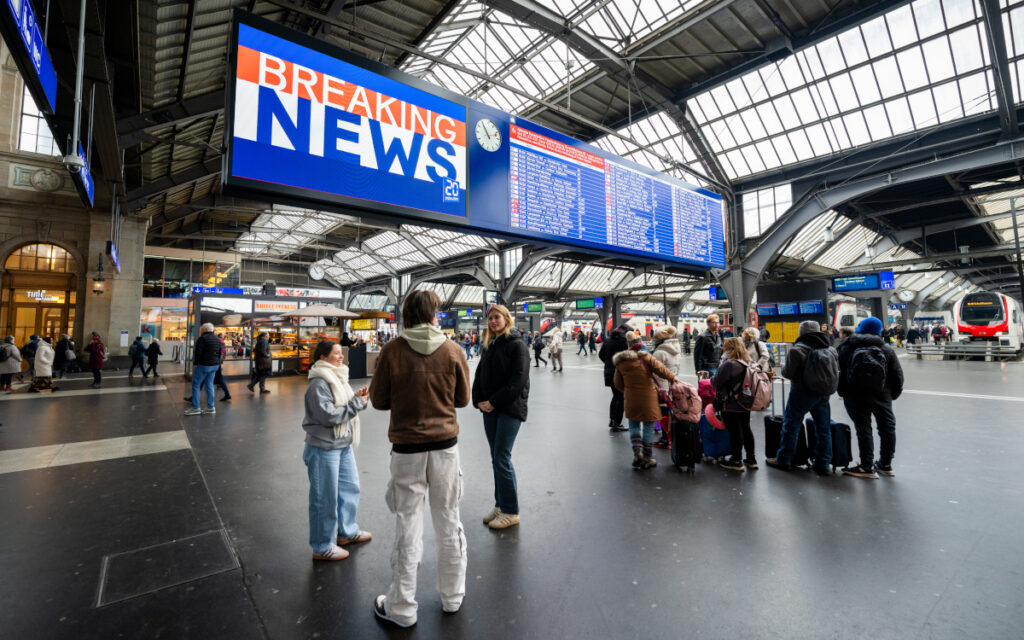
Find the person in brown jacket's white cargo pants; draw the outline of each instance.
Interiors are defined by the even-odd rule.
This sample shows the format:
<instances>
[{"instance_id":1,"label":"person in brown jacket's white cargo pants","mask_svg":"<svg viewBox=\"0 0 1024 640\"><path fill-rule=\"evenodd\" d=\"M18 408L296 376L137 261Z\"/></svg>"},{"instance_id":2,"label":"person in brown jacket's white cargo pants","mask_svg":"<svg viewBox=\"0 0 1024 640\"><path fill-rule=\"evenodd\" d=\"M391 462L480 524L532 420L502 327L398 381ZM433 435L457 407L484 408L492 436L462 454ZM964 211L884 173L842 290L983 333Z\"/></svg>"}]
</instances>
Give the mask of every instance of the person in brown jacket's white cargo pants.
<instances>
[{"instance_id":1,"label":"person in brown jacket's white cargo pants","mask_svg":"<svg viewBox=\"0 0 1024 640\"><path fill-rule=\"evenodd\" d=\"M391 554L392 580L386 594L375 597L374 610L376 617L401 627L412 627L417 620L416 581L423 548L424 503L428 499L436 535L438 576L437 583L444 612L458 612L464 598L467 561L466 539L460 517L459 502L462 496L462 477L457 441L459 430L455 408L467 406L470 400L470 385L468 364L458 345L447 339L435 323L441 301L433 291L417 290L408 295L402 307L403 334L382 347L370 388L370 400L377 410L390 410L389 440L392 444L391 475L386 494L387 507L396 517L395 546Z\"/></svg>"}]
</instances>

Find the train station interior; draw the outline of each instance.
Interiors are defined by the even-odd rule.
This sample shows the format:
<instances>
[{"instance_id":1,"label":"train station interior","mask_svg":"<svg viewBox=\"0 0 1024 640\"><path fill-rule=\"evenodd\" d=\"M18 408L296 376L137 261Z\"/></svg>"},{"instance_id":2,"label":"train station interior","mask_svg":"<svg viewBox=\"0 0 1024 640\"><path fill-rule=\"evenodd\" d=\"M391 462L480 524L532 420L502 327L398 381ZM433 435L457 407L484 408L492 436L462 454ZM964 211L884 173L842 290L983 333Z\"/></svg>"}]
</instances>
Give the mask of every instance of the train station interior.
<instances>
[{"instance_id":1,"label":"train station interior","mask_svg":"<svg viewBox=\"0 0 1024 640\"><path fill-rule=\"evenodd\" d=\"M1017 210L1024 207L1024 0L6 0L0 4L0 327L17 358L1 347L0 406L0 638L655 638L1019 638L1024 621L1024 561L1017 542L1024 522L1024 494L1014 474L1024 446L1017 418L1024 402L1024 269ZM471 380L487 365L478 347L493 304L505 305L519 334L530 334L529 411L512 451L521 508L519 524L499 529L480 523L493 504L492 448L474 404L456 409L467 566L464 603L453 613L439 595L436 531L426 525L418 583L418 622L408 629L381 619L374 601L391 583L397 521L386 501L395 453L387 431L394 414L370 406L360 414L358 524L374 536L336 563L311 559L304 429L317 342L342 341L353 391L371 384L388 345L403 339L406 300L425 289L440 299L437 326L467 357ZM617 427L602 349L624 324L652 352L670 327L685 343L677 378L698 385L692 346L716 315L729 336L755 326L773 359L772 405L751 417L758 468L732 472L709 455L691 471L676 466L671 450L655 448L650 470L629 466L635 443ZM893 475L873 478L770 468L765 429L794 386L781 372L805 321L855 332L868 317L877 317L904 374L903 393L891 403L897 424ZM189 412L203 328L209 322L222 343L215 413ZM267 335L267 393L256 390L259 335ZM136 337L152 354L153 376L135 374ZM830 396L832 421L855 425L841 397ZM557 333L565 373L555 373L549 347Z\"/></svg>"}]
</instances>

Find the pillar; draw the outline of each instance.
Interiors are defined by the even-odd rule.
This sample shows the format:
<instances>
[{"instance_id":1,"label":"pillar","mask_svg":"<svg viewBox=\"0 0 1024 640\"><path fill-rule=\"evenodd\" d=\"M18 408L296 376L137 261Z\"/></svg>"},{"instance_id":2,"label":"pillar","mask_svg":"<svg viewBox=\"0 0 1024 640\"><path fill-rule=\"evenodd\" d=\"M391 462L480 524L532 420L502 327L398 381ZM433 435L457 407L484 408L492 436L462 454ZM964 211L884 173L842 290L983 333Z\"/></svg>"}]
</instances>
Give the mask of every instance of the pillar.
<instances>
[{"instance_id":1,"label":"pillar","mask_svg":"<svg viewBox=\"0 0 1024 640\"><path fill-rule=\"evenodd\" d=\"M127 356L128 346L120 346L121 331L128 331L129 345L138 334L140 326L143 268L147 221L129 218L123 218L120 239L117 248L122 270L118 274L106 256L106 244L110 237L110 213L94 210L88 213L90 225L88 248L85 258L87 262L83 318L77 320L83 328L83 343L87 343L91 331L99 333L106 346L108 356ZM92 293L93 282L102 253L104 292L99 295Z\"/></svg>"}]
</instances>

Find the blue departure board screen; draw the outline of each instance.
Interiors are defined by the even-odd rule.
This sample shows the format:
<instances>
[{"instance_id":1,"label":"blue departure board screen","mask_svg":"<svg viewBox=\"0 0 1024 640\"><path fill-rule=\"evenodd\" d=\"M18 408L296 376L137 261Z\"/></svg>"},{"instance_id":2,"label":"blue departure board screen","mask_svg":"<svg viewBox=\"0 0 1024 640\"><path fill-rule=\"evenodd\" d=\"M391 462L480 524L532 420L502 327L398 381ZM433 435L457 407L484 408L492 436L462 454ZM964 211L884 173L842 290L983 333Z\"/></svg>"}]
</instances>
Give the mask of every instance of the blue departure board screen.
<instances>
[{"instance_id":1,"label":"blue departure board screen","mask_svg":"<svg viewBox=\"0 0 1024 640\"><path fill-rule=\"evenodd\" d=\"M816 300L812 301L798 302L799 313L804 315L817 314L824 314L824 306L822 300Z\"/></svg>"},{"instance_id":2,"label":"blue departure board screen","mask_svg":"<svg viewBox=\"0 0 1024 640\"><path fill-rule=\"evenodd\" d=\"M771 316L780 315L776 304L772 303L770 304L760 304L756 305L756 311L759 316Z\"/></svg>"},{"instance_id":3,"label":"blue departure board screen","mask_svg":"<svg viewBox=\"0 0 1024 640\"><path fill-rule=\"evenodd\" d=\"M776 304L779 315L797 315L799 312L799 307L798 303L794 302L791 303L787 302L781 302Z\"/></svg>"}]
</instances>

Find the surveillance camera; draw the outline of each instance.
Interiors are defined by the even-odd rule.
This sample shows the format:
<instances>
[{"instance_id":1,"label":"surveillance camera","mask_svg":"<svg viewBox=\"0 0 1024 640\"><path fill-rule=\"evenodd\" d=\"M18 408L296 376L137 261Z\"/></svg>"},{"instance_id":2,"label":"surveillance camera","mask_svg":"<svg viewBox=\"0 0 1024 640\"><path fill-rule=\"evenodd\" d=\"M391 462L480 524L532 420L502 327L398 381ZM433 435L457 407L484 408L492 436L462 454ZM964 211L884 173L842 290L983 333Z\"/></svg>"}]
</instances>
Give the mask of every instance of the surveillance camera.
<instances>
[{"instance_id":1,"label":"surveillance camera","mask_svg":"<svg viewBox=\"0 0 1024 640\"><path fill-rule=\"evenodd\" d=\"M61 160L66 169L73 173L78 173L84 166L84 161L77 155L68 154Z\"/></svg>"}]
</instances>

